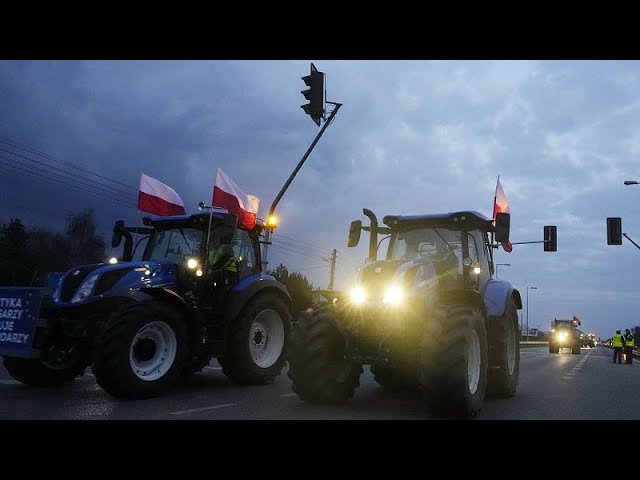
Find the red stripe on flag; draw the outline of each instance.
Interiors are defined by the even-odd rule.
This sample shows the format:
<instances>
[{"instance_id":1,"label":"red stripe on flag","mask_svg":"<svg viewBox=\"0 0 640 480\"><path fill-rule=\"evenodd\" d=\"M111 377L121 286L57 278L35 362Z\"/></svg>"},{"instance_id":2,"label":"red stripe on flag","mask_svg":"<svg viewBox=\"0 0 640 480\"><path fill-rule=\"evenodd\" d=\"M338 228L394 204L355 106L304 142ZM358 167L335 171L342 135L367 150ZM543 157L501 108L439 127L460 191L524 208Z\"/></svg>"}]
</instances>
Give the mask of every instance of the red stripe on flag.
<instances>
[{"instance_id":1,"label":"red stripe on flag","mask_svg":"<svg viewBox=\"0 0 640 480\"><path fill-rule=\"evenodd\" d=\"M247 211L241 208L237 197L226 192L217 186L214 186L214 189L212 202L212 206L219 207L227 209L231 213L237 215L238 219L238 225L243 226L250 229L254 227L256 222L256 214Z\"/></svg>"},{"instance_id":2,"label":"red stripe on flag","mask_svg":"<svg viewBox=\"0 0 640 480\"><path fill-rule=\"evenodd\" d=\"M138 210L155 215L161 216L184 215L187 213L183 206L171 203L159 197L145 193L146 192L139 191L138 206Z\"/></svg>"}]
</instances>

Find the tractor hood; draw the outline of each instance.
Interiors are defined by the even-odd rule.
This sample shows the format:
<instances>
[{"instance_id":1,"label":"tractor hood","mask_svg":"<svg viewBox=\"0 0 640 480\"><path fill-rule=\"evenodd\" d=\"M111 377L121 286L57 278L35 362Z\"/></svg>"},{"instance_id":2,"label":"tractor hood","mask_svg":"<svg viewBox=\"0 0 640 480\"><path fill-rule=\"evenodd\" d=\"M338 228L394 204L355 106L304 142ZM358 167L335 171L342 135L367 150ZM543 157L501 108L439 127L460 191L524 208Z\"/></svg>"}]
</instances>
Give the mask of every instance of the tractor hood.
<instances>
[{"instance_id":1,"label":"tractor hood","mask_svg":"<svg viewBox=\"0 0 640 480\"><path fill-rule=\"evenodd\" d=\"M429 283L429 289L437 284L437 277L436 272L431 262L411 260L383 260L369 263L362 268L356 279L356 286L366 292L366 297L374 302L383 300L390 288L400 289L407 294Z\"/></svg>"},{"instance_id":2,"label":"tractor hood","mask_svg":"<svg viewBox=\"0 0 640 480\"><path fill-rule=\"evenodd\" d=\"M83 266L71 269L62 276L54 293L54 302L59 303L71 303L75 304L93 299L97 297L111 296L119 293L146 287L174 287L176 283L177 267L174 263L168 262L143 261L112 264L103 263Z\"/></svg>"}]
</instances>

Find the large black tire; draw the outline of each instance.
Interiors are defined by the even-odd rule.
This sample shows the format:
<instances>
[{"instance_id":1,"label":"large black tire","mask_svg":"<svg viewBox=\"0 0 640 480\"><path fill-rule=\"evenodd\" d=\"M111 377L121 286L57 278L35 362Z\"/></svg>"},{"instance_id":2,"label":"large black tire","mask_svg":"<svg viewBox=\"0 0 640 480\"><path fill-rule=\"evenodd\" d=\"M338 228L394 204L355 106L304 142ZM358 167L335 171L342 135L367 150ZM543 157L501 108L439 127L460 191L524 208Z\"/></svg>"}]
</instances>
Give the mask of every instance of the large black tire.
<instances>
[{"instance_id":1,"label":"large black tire","mask_svg":"<svg viewBox=\"0 0 640 480\"><path fill-rule=\"evenodd\" d=\"M487 333L484 317L479 307L470 304L435 305L426 323L422 345L419 387L426 405L435 413L452 418L473 418L481 409L485 399L487 380L488 358Z\"/></svg>"},{"instance_id":2,"label":"large black tire","mask_svg":"<svg viewBox=\"0 0 640 480\"><path fill-rule=\"evenodd\" d=\"M303 312L293 326L289 341L289 368L288 375L292 382L292 389L303 400L310 403L327 404L334 404L343 403L353 396L356 389L359 385L359 378L363 371L362 365L345 359L346 347L345 338L338 328L336 322L333 307L327 306L315 311L311 314Z\"/></svg>"},{"instance_id":3,"label":"large black tire","mask_svg":"<svg viewBox=\"0 0 640 480\"><path fill-rule=\"evenodd\" d=\"M163 394L181 378L188 352L188 347L186 326L181 314L171 306L157 301L128 304L113 315L97 343L93 368L97 383L105 390L116 397L131 399L149 398Z\"/></svg>"},{"instance_id":4,"label":"large black tire","mask_svg":"<svg viewBox=\"0 0 640 480\"><path fill-rule=\"evenodd\" d=\"M30 359L11 357L3 357L3 365L12 378L27 385L38 387L57 387L74 380L84 369L79 367L56 370L47 367L38 359Z\"/></svg>"},{"instance_id":5,"label":"large black tire","mask_svg":"<svg viewBox=\"0 0 640 480\"><path fill-rule=\"evenodd\" d=\"M550 343L549 348L549 353L559 353L559 347L553 346Z\"/></svg>"},{"instance_id":6,"label":"large black tire","mask_svg":"<svg viewBox=\"0 0 640 480\"><path fill-rule=\"evenodd\" d=\"M223 373L236 383L246 385L261 385L272 383L281 372L287 361L287 340L291 327L291 317L287 304L280 298L273 294L264 293L258 295L250 300L235 319L228 326L227 343L224 355L219 359Z\"/></svg>"},{"instance_id":7,"label":"large black tire","mask_svg":"<svg viewBox=\"0 0 640 480\"><path fill-rule=\"evenodd\" d=\"M581 353L581 348L579 344L578 345L574 345L572 348L572 354L576 355L580 355Z\"/></svg>"},{"instance_id":8,"label":"large black tire","mask_svg":"<svg viewBox=\"0 0 640 480\"><path fill-rule=\"evenodd\" d=\"M517 309L514 298L510 296L503 315L495 320L489 329L489 369L487 375L487 395L495 397L506 398L514 396L516 392L519 378L520 348Z\"/></svg>"}]
</instances>

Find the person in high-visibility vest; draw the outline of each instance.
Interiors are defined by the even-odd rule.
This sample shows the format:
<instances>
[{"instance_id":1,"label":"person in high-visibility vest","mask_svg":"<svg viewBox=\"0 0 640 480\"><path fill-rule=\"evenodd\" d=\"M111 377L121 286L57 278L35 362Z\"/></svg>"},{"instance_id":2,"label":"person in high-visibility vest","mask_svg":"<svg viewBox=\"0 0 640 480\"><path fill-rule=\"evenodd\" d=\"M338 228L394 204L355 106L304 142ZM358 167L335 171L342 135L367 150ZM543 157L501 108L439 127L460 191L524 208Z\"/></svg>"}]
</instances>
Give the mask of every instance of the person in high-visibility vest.
<instances>
[{"instance_id":1,"label":"person in high-visibility vest","mask_svg":"<svg viewBox=\"0 0 640 480\"><path fill-rule=\"evenodd\" d=\"M210 250L208 263L210 269L213 274L214 283L221 282L221 285L217 285L215 286L229 287L235 284L238 280L238 268L233 249L229 244L221 244Z\"/></svg>"},{"instance_id":2,"label":"person in high-visibility vest","mask_svg":"<svg viewBox=\"0 0 640 480\"><path fill-rule=\"evenodd\" d=\"M635 345L635 341L634 336L628 328L627 328L623 337L625 346L624 345L625 361L626 364L632 364L633 356L633 349Z\"/></svg>"},{"instance_id":3,"label":"person in high-visibility vest","mask_svg":"<svg viewBox=\"0 0 640 480\"><path fill-rule=\"evenodd\" d=\"M623 342L623 337L620 330L616 330L616 333L612 336L613 358L613 363L622 363L622 352L624 343Z\"/></svg>"}]
</instances>

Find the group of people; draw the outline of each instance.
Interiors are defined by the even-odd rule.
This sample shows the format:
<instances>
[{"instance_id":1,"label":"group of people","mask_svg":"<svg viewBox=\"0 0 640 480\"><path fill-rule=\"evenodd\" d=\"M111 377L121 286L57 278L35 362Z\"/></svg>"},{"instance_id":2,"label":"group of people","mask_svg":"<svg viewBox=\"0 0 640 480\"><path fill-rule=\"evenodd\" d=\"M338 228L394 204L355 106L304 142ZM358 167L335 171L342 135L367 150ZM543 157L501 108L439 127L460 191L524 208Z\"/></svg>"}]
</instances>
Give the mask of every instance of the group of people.
<instances>
[{"instance_id":1,"label":"group of people","mask_svg":"<svg viewBox=\"0 0 640 480\"><path fill-rule=\"evenodd\" d=\"M623 335L620 330L616 330L616 333L612 336L613 358L613 363L622 363L622 354L624 353L626 364L631 364L633 359L633 349L635 345L635 340L634 336L629 329L625 329L625 333Z\"/></svg>"}]
</instances>

